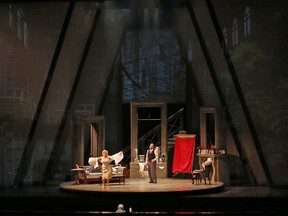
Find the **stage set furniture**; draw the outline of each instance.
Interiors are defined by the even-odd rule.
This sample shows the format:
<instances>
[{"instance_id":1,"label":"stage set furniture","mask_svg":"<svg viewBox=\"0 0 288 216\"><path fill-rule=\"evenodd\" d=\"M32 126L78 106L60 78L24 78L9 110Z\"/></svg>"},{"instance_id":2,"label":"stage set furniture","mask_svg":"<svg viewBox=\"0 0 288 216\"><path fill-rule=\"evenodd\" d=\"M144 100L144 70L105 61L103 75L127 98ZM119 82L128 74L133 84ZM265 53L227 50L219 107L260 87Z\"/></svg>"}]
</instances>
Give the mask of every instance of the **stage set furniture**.
<instances>
[{"instance_id":1,"label":"stage set furniture","mask_svg":"<svg viewBox=\"0 0 288 216\"><path fill-rule=\"evenodd\" d=\"M192 184L194 184L194 180L196 184L198 183L202 183L201 182L203 178L206 185L206 177L208 180L210 185L211 183L211 173L212 165L209 165L205 167L205 169L198 170L194 170L192 173Z\"/></svg>"},{"instance_id":2,"label":"stage set furniture","mask_svg":"<svg viewBox=\"0 0 288 216\"><path fill-rule=\"evenodd\" d=\"M75 175L75 183L73 184L81 184L98 183L102 184L102 178L101 167L98 167L95 172L95 168L94 170L92 166L78 166L76 163L76 168L71 170ZM126 167L122 166L113 166L112 169L113 169L112 176L110 183L114 183L115 182L121 184L125 184L125 178L129 178L129 173Z\"/></svg>"},{"instance_id":3,"label":"stage set furniture","mask_svg":"<svg viewBox=\"0 0 288 216\"><path fill-rule=\"evenodd\" d=\"M146 163L140 162L130 162L130 178L144 178L148 178L148 167L144 164ZM167 163L157 162L156 167L156 172L157 178L167 178ZM131 176L132 173L132 177Z\"/></svg>"},{"instance_id":4,"label":"stage set furniture","mask_svg":"<svg viewBox=\"0 0 288 216\"><path fill-rule=\"evenodd\" d=\"M201 145L198 151L197 155L199 163L200 170L203 162L208 158L212 158L211 171L211 182L222 182L226 185L230 185L229 178L229 173L228 158L226 154L226 145L223 132L223 115L220 111L220 109L216 107L200 107L200 141ZM195 178L199 178L196 173ZM192 176L192 182L194 180ZM193 170L192 175L193 177Z\"/></svg>"}]
</instances>

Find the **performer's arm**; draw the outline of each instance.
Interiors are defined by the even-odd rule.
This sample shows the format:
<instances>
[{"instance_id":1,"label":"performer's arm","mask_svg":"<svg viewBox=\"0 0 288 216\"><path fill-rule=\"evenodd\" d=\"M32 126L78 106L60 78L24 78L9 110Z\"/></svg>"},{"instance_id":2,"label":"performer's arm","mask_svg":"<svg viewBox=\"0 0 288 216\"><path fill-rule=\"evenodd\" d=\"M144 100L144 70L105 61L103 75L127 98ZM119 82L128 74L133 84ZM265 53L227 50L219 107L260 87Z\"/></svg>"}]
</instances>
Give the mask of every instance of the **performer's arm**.
<instances>
[{"instance_id":1,"label":"performer's arm","mask_svg":"<svg viewBox=\"0 0 288 216\"><path fill-rule=\"evenodd\" d=\"M155 158L154 157L153 162L156 162L157 161L159 157L159 153L158 150L154 150Z\"/></svg>"}]
</instances>

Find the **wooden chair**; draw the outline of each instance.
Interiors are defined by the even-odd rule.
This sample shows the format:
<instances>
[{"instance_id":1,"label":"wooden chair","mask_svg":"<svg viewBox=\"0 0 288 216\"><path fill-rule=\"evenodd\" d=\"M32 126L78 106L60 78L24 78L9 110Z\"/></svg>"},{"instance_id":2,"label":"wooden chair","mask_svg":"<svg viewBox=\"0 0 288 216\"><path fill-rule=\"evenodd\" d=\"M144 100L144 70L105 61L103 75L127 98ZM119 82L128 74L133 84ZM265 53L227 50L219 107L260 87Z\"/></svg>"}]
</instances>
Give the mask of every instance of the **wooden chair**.
<instances>
[{"instance_id":1,"label":"wooden chair","mask_svg":"<svg viewBox=\"0 0 288 216\"><path fill-rule=\"evenodd\" d=\"M192 184L194 184L194 180L196 184L198 183L202 183L201 182L203 178L206 185L206 179L208 179L210 185L211 183L211 176L210 178L211 174L212 166L211 164L207 166L205 166L205 169L195 170L192 172Z\"/></svg>"},{"instance_id":2,"label":"wooden chair","mask_svg":"<svg viewBox=\"0 0 288 216\"><path fill-rule=\"evenodd\" d=\"M201 172L200 173L200 179L204 179L206 185L206 177L208 180L210 185L211 183L211 179L210 174L211 176L212 165L209 165L204 168L206 169Z\"/></svg>"},{"instance_id":3,"label":"wooden chair","mask_svg":"<svg viewBox=\"0 0 288 216\"><path fill-rule=\"evenodd\" d=\"M192 173L192 177L191 175L192 179L192 184L194 184L194 180L196 184L197 184L201 182L200 173L201 172L203 171L201 170L194 170Z\"/></svg>"}]
</instances>

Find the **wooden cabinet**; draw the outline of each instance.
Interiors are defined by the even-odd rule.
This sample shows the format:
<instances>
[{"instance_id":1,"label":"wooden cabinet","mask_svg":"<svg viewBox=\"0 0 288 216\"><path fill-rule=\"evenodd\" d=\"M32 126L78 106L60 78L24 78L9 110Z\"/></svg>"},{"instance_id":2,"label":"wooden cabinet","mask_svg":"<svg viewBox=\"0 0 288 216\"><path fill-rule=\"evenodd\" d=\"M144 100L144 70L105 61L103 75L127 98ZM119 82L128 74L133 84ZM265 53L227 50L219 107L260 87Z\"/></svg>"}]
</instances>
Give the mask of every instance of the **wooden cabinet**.
<instances>
[{"instance_id":1,"label":"wooden cabinet","mask_svg":"<svg viewBox=\"0 0 288 216\"><path fill-rule=\"evenodd\" d=\"M145 167L144 164L145 163L134 162L130 162L130 178L148 178L148 170L146 166ZM160 163L157 162L156 168L156 172L157 178L167 178L167 164L166 162ZM143 166L141 170L141 165L144 165Z\"/></svg>"}]
</instances>

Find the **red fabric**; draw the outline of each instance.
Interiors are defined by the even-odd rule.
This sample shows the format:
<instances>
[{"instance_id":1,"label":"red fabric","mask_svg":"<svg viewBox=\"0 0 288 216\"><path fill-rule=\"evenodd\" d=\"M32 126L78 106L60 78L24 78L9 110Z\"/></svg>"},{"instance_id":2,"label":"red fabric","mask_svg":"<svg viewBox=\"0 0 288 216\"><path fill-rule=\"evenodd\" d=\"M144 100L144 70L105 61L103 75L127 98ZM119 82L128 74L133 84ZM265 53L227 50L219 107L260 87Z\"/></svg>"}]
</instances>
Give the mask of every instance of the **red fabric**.
<instances>
[{"instance_id":1,"label":"red fabric","mask_svg":"<svg viewBox=\"0 0 288 216\"><path fill-rule=\"evenodd\" d=\"M185 173L191 173L194 159L194 148L195 144L196 136L189 138L183 138L176 136L176 140L174 149L174 153L172 171L174 173L178 172Z\"/></svg>"}]
</instances>

